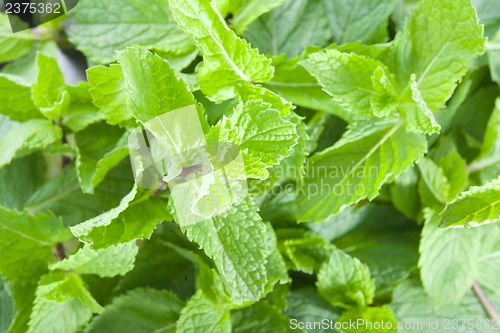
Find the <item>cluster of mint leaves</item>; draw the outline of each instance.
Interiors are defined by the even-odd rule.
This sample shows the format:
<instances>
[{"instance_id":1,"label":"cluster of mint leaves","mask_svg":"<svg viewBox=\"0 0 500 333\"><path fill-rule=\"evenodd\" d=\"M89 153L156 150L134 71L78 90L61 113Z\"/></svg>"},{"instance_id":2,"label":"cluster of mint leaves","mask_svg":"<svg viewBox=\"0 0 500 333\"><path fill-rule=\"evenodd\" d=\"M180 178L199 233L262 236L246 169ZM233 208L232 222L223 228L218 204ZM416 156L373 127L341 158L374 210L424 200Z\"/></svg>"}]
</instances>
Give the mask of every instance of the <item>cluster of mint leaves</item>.
<instances>
[{"instance_id":1,"label":"cluster of mint leaves","mask_svg":"<svg viewBox=\"0 0 500 333\"><path fill-rule=\"evenodd\" d=\"M340 324L362 319L387 325L375 329L343 327L342 332L427 332L434 321L440 322L436 332L490 332L500 311L500 213L500 52L500 4L495 0L230 0L82 0L69 16L29 31L11 34L7 15L0 14L0 291L0 332L66 333L161 332L335 332L330 326L312 328L305 324L327 319ZM230 142L241 147L249 190L247 198L224 213L193 225L178 227L169 191L147 190L134 183L127 143L129 132L161 114L195 104L207 142ZM73 47L82 52L89 66L85 81L69 86L57 54ZM409 324L398 329L397 321Z\"/></svg>"}]
</instances>

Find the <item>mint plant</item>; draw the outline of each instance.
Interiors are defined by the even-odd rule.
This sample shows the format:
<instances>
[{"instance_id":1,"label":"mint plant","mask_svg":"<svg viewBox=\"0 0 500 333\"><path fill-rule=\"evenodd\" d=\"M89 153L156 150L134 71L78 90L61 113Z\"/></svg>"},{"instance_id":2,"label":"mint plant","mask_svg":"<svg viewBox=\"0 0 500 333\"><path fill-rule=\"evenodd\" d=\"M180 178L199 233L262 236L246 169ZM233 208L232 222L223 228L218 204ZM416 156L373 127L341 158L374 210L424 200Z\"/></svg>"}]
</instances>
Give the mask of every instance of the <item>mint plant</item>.
<instances>
[{"instance_id":1,"label":"mint plant","mask_svg":"<svg viewBox=\"0 0 500 333\"><path fill-rule=\"evenodd\" d=\"M12 33L7 13L0 14L0 332L19 333L283 332L493 332L500 329L500 131L499 68L500 4L495 0L285 0L152 0L81 0L69 14L33 29Z\"/></svg>"}]
</instances>

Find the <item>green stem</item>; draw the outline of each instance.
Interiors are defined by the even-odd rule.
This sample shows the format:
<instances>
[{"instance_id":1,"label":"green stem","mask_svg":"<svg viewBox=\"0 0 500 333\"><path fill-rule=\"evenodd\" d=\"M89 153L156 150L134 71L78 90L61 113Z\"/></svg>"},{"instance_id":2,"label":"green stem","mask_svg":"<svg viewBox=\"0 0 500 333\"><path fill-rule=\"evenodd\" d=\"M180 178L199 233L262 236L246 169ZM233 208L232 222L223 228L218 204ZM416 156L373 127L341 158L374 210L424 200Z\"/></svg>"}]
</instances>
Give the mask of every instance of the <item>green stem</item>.
<instances>
[{"instance_id":1,"label":"green stem","mask_svg":"<svg viewBox=\"0 0 500 333\"><path fill-rule=\"evenodd\" d=\"M483 307L490 317L492 319L496 322L497 325L500 325L500 317L493 306L492 305L479 284L475 281L472 286L472 288Z\"/></svg>"}]
</instances>

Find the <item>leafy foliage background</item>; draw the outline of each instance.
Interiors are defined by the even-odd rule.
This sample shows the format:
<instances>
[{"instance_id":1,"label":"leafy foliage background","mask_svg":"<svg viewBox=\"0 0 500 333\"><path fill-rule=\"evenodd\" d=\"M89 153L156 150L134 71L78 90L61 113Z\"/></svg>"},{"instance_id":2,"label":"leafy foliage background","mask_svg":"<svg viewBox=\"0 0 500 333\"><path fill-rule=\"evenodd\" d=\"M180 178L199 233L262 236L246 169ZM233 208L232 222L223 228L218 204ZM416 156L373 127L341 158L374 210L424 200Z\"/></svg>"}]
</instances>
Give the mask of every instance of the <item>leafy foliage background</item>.
<instances>
[{"instance_id":1,"label":"leafy foliage background","mask_svg":"<svg viewBox=\"0 0 500 333\"><path fill-rule=\"evenodd\" d=\"M36 28L12 35L6 14L0 16L0 332L87 332L333 332L494 332L500 309L500 119L500 2L493 0L234 0L82 0L69 15ZM241 146L250 195L225 213L193 225L179 227L168 191L146 190L135 184L128 156L127 138L131 130L166 112L195 104L207 142L229 142ZM359 319L387 325L381 328L341 326ZM310 328L308 324L328 319L328 325Z\"/></svg>"}]
</instances>

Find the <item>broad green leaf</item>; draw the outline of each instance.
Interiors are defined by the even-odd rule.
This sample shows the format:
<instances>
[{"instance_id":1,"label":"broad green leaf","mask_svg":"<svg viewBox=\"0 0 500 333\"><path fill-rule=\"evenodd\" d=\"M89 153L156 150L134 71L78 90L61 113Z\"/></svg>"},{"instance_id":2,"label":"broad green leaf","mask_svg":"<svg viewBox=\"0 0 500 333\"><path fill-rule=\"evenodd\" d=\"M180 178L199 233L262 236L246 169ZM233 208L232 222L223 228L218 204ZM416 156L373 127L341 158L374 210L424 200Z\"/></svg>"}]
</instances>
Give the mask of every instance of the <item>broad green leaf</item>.
<instances>
[{"instance_id":1,"label":"broad green leaf","mask_svg":"<svg viewBox=\"0 0 500 333\"><path fill-rule=\"evenodd\" d=\"M111 304L105 307L101 314L94 318L88 327L86 328L85 333L99 333L103 332L110 333L132 332L137 333L149 333L154 332L171 333L175 333L175 325L184 304L175 294L169 291L149 289L145 288L139 288L131 291L124 295L115 298Z\"/></svg>"},{"instance_id":2,"label":"broad green leaf","mask_svg":"<svg viewBox=\"0 0 500 333\"><path fill-rule=\"evenodd\" d=\"M457 198L453 201L447 204L445 208L441 213L440 226L447 227L474 227L489 223L497 222L500 218L500 177L482 186L473 186L468 191L464 192Z\"/></svg>"},{"instance_id":3,"label":"broad green leaf","mask_svg":"<svg viewBox=\"0 0 500 333\"><path fill-rule=\"evenodd\" d=\"M319 271L323 263L328 261L332 252L336 250L336 247L313 233L301 230L289 229L278 229L277 234L279 242L278 246L280 250L290 263L289 265L292 269L303 272L308 274L312 274Z\"/></svg>"},{"instance_id":4,"label":"broad green leaf","mask_svg":"<svg viewBox=\"0 0 500 333\"><path fill-rule=\"evenodd\" d=\"M248 43L241 39L228 27L213 3L205 0L197 0L188 2L181 0L170 0L169 4L176 21L185 31L193 37L204 58L203 64L198 71L201 90L211 99L218 102L235 97L239 90L246 90L254 84L268 81L272 78L274 70L269 59L259 54L258 50L252 49Z\"/></svg>"},{"instance_id":5,"label":"broad green leaf","mask_svg":"<svg viewBox=\"0 0 500 333\"><path fill-rule=\"evenodd\" d=\"M60 119L66 112L71 99L69 93L66 89L63 75L59 68L57 61L53 58L48 56L43 53L37 53L37 67L38 65L37 79L32 88L32 97L35 104L45 117L51 120Z\"/></svg>"},{"instance_id":6,"label":"broad green leaf","mask_svg":"<svg viewBox=\"0 0 500 333\"><path fill-rule=\"evenodd\" d=\"M36 108L31 98L31 88L14 76L6 74L0 74L0 91L3 91L0 95L0 105L1 103L0 113L9 116L10 119L20 121L25 121L34 118L41 118L42 114Z\"/></svg>"},{"instance_id":7,"label":"broad green leaf","mask_svg":"<svg viewBox=\"0 0 500 333\"><path fill-rule=\"evenodd\" d=\"M37 53L41 52L49 56L57 57L57 53L58 49L57 42L48 40L42 43L36 43L32 44L30 53L23 57L12 62L8 63L2 68L2 72L16 77L20 79L24 84L30 86L36 81L37 71Z\"/></svg>"},{"instance_id":8,"label":"broad green leaf","mask_svg":"<svg viewBox=\"0 0 500 333\"><path fill-rule=\"evenodd\" d=\"M433 152L437 161L438 165L448 180L449 186L449 191L447 201L449 201L453 199L467 187L469 174L466 160L457 152L457 148L454 144L448 148L449 150L440 151L440 149L445 149L447 145L446 140L443 140L444 143L442 148L441 147L434 151Z\"/></svg>"},{"instance_id":9,"label":"broad green leaf","mask_svg":"<svg viewBox=\"0 0 500 333\"><path fill-rule=\"evenodd\" d=\"M47 332L52 332L71 333L76 332L89 322L93 314L102 311L102 307L96 302L88 290L79 276L73 273L52 273L42 277L37 288L33 309L30 320L28 333Z\"/></svg>"},{"instance_id":10,"label":"broad green leaf","mask_svg":"<svg viewBox=\"0 0 500 333\"><path fill-rule=\"evenodd\" d=\"M497 297L500 297L500 280L497 278L500 273L500 228L494 224L480 228L484 230L483 237L481 241L481 255L479 259L479 271L477 281L480 285Z\"/></svg>"},{"instance_id":11,"label":"broad green leaf","mask_svg":"<svg viewBox=\"0 0 500 333\"><path fill-rule=\"evenodd\" d=\"M15 60L22 57L30 52L32 44L32 37L29 31L22 31L17 33L13 33L10 24L8 15L4 13L0 13L0 63L3 63ZM13 20L17 19L17 16L11 15L11 19Z\"/></svg>"},{"instance_id":12,"label":"broad green leaf","mask_svg":"<svg viewBox=\"0 0 500 333\"><path fill-rule=\"evenodd\" d=\"M412 74L416 75L416 85L429 109L434 112L443 107L454 91L458 82L465 74L468 68L468 63L471 58L482 54L484 50L483 26L479 25L477 15L469 0L460 0L452 2L445 0L422 0L406 22L404 32L396 37L395 62L391 65L396 69L395 74L401 91L408 85Z\"/></svg>"},{"instance_id":13,"label":"broad green leaf","mask_svg":"<svg viewBox=\"0 0 500 333\"><path fill-rule=\"evenodd\" d=\"M136 239L146 238L150 238L157 224L171 218L167 210L167 203L161 199L153 197L149 198L150 192L139 191L135 185L130 193L123 197L119 205L104 213L77 225L71 228L72 233L83 242L90 245L91 248L96 249L105 248L111 245L116 245L122 243L126 243Z\"/></svg>"},{"instance_id":14,"label":"broad green leaf","mask_svg":"<svg viewBox=\"0 0 500 333\"><path fill-rule=\"evenodd\" d=\"M306 57L307 53L302 56L298 56L292 59L288 59L283 55L273 58L273 65L275 68L275 74L272 80L265 83L264 86L297 105L303 107L334 114L345 120L351 120L354 116L353 114L341 107L333 101L330 95L323 91L320 85L314 77L303 67L298 63Z\"/></svg>"},{"instance_id":15,"label":"broad green leaf","mask_svg":"<svg viewBox=\"0 0 500 333\"><path fill-rule=\"evenodd\" d=\"M197 105L198 114L204 131L208 128L203 113L203 109L196 102L193 96L188 90L184 82L176 76L174 71L167 62L157 55L155 55L148 51L137 47L130 47L118 53L118 60L122 67L126 85L127 103L128 107L134 118L143 124L148 121L163 114L186 106ZM145 94L142 90L145 85L149 87ZM141 66L136 65L141 62Z\"/></svg>"},{"instance_id":16,"label":"broad green leaf","mask_svg":"<svg viewBox=\"0 0 500 333\"><path fill-rule=\"evenodd\" d=\"M435 162L428 158L424 158L419 159L418 164L421 176L421 181L419 185L419 192L422 199L423 203L429 206L434 206L437 199L437 206L441 205L446 203L449 196L450 188L450 184L443 171Z\"/></svg>"},{"instance_id":17,"label":"broad green leaf","mask_svg":"<svg viewBox=\"0 0 500 333\"><path fill-rule=\"evenodd\" d=\"M26 203L25 207L29 212L33 214L37 212L49 210L62 217L65 225L70 226L83 222L96 216L118 205L121 199L128 193L134 184L130 166L126 164L122 164L109 172L106 178L95 190L94 195L86 194L83 193L77 178L74 164L70 164L65 167L63 171L40 187L37 191L32 194Z\"/></svg>"},{"instance_id":18,"label":"broad green leaf","mask_svg":"<svg viewBox=\"0 0 500 333\"><path fill-rule=\"evenodd\" d=\"M393 205L401 212L410 218L415 218L419 213L420 203L417 190L418 178L419 180L417 169L411 168L399 176L391 187L391 196Z\"/></svg>"},{"instance_id":19,"label":"broad green leaf","mask_svg":"<svg viewBox=\"0 0 500 333\"><path fill-rule=\"evenodd\" d=\"M127 99L125 82L121 66L113 64L108 67L104 66L97 66L89 68L86 72L89 84L89 90L95 105L100 108L100 111L104 116L108 124L112 125L123 124L128 124L132 116L131 112L127 109Z\"/></svg>"},{"instance_id":20,"label":"broad green leaf","mask_svg":"<svg viewBox=\"0 0 500 333\"><path fill-rule=\"evenodd\" d=\"M117 293L123 293L139 287L146 287L158 289L175 290L176 294L183 299L189 298L195 291L195 282L197 271L197 265L188 259L182 256L174 249L170 247L155 233L151 239L147 241L141 246L134 265L134 269L121 278L116 290ZM164 229L171 235L177 239L184 239L180 231L173 228L176 224L162 224L156 229Z\"/></svg>"},{"instance_id":21,"label":"broad green leaf","mask_svg":"<svg viewBox=\"0 0 500 333\"><path fill-rule=\"evenodd\" d=\"M450 331L457 332L479 333L494 332L498 330L493 328L494 324L487 314L479 301L472 291L468 291L460 301L455 305L446 305L439 309L435 309L433 305L433 301L425 292L420 283L414 280L410 280L398 286L393 294L391 306L401 324L400 333L425 333L430 332L445 333ZM494 304L495 308L500 304L497 300ZM451 321L457 319L457 326ZM446 329L449 325L450 329Z\"/></svg>"},{"instance_id":22,"label":"broad green leaf","mask_svg":"<svg viewBox=\"0 0 500 333\"><path fill-rule=\"evenodd\" d=\"M47 120L37 119L33 119L19 125L5 136L0 142L0 150L2 154L0 157L0 168L10 163L13 159L25 156L44 148L51 144L61 140L62 134L61 128L55 125L51 122Z\"/></svg>"},{"instance_id":23,"label":"broad green leaf","mask_svg":"<svg viewBox=\"0 0 500 333\"><path fill-rule=\"evenodd\" d=\"M479 156L470 164L468 168L471 173L475 173L478 172L482 181L485 182L490 181L500 175L500 100L497 100L496 106L489 120L484 137Z\"/></svg>"},{"instance_id":24,"label":"broad green leaf","mask_svg":"<svg viewBox=\"0 0 500 333\"><path fill-rule=\"evenodd\" d=\"M495 82L500 83L500 34L497 30L497 33L486 43L487 49L486 48L488 57L491 75L492 78Z\"/></svg>"},{"instance_id":25,"label":"broad green leaf","mask_svg":"<svg viewBox=\"0 0 500 333\"><path fill-rule=\"evenodd\" d=\"M420 270L420 276L426 291L432 297L435 306L439 308L444 305L457 303L470 287L478 272L478 260L480 248L480 235L477 229L442 229L438 227L439 219L438 213L428 208L425 212L426 221L422 233L419 250L420 254L419 264Z\"/></svg>"},{"instance_id":26,"label":"broad green leaf","mask_svg":"<svg viewBox=\"0 0 500 333\"><path fill-rule=\"evenodd\" d=\"M87 246L85 246L69 257L63 260L53 264L48 267L52 270L58 270L71 271L80 274L94 274L103 277L112 277L118 275L123 275L133 269L135 258L138 252L138 248L134 241L128 243L120 244L96 251Z\"/></svg>"},{"instance_id":27,"label":"broad green leaf","mask_svg":"<svg viewBox=\"0 0 500 333\"><path fill-rule=\"evenodd\" d=\"M360 41L364 43L383 42L387 37L387 26L388 18L398 1L393 0L374 1L354 0L327 1L315 0L291 0L255 21L244 33L245 38L262 51L276 55L284 53L289 57L293 57L301 53L309 45L327 46L332 40L338 44L342 44L355 41Z\"/></svg>"},{"instance_id":28,"label":"broad green leaf","mask_svg":"<svg viewBox=\"0 0 500 333\"><path fill-rule=\"evenodd\" d=\"M232 332L237 333L253 333L257 332L262 333L290 333L295 331L290 326L290 319L281 313L275 308L265 301L261 301L261 302L231 313L232 328Z\"/></svg>"},{"instance_id":29,"label":"broad green leaf","mask_svg":"<svg viewBox=\"0 0 500 333\"><path fill-rule=\"evenodd\" d=\"M178 28L168 8L168 0L155 0L151 1L145 0L134 1L126 0L109 0L105 1L95 0L88 0L79 4L72 12L72 23L69 28L69 38L87 57L91 62L105 64L114 62L116 58L115 51L123 49L130 45L140 45L149 49L156 49L168 52L181 53L194 48L191 39Z\"/></svg>"},{"instance_id":30,"label":"broad green leaf","mask_svg":"<svg viewBox=\"0 0 500 333\"><path fill-rule=\"evenodd\" d=\"M240 304L251 301L257 301L262 297L267 283L266 278L266 258L268 249L265 240L266 226L258 214L256 204L249 198L222 214L213 218L187 226L183 228L189 239L196 242L214 262L233 303Z\"/></svg>"},{"instance_id":31,"label":"broad green leaf","mask_svg":"<svg viewBox=\"0 0 500 333\"><path fill-rule=\"evenodd\" d=\"M328 302L334 306L349 308L355 306L367 306L372 303L375 290L375 284L370 275L370 271L368 267L357 259L350 256L341 250L337 250L332 253L328 261L324 263L317 275L317 280L316 284L319 294L323 296Z\"/></svg>"},{"instance_id":32,"label":"broad green leaf","mask_svg":"<svg viewBox=\"0 0 500 333\"><path fill-rule=\"evenodd\" d=\"M75 132L80 132L90 125L103 119L103 116L92 102L89 92L89 86L87 82L81 81L77 86L67 86L67 90L70 96L71 103L65 116L62 121L63 125Z\"/></svg>"},{"instance_id":33,"label":"broad green leaf","mask_svg":"<svg viewBox=\"0 0 500 333\"><path fill-rule=\"evenodd\" d=\"M394 0L371 1L361 0L341 0L339 1L324 1L326 14L334 41L340 44L356 41L360 41L364 43L381 42L387 35L387 22L398 1ZM381 38L380 30L384 31Z\"/></svg>"},{"instance_id":34,"label":"broad green leaf","mask_svg":"<svg viewBox=\"0 0 500 333\"><path fill-rule=\"evenodd\" d=\"M386 106L387 110L380 110L383 104L394 105L396 97L392 75L388 71L382 63L374 59L354 54L349 54L340 52L334 49L328 49L328 50L312 54L305 60L299 63L311 74L316 78L326 92L332 96L333 100L341 106L359 117L368 117L374 114L377 116L387 116L394 107Z\"/></svg>"},{"instance_id":35,"label":"broad green leaf","mask_svg":"<svg viewBox=\"0 0 500 333\"><path fill-rule=\"evenodd\" d=\"M13 320L15 315L14 306L14 302L12 299L8 289L8 285L3 281L0 276L0 310L1 308L0 315L0 331L6 332L10 326Z\"/></svg>"},{"instance_id":36,"label":"broad green leaf","mask_svg":"<svg viewBox=\"0 0 500 333\"><path fill-rule=\"evenodd\" d=\"M22 210L26 202L35 190L45 182L45 175L46 167L43 158L37 154L14 160L8 165L0 169L0 205L6 208L11 209Z\"/></svg>"},{"instance_id":37,"label":"broad green leaf","mask_svg":"<svg viewBox=\"0 0 500 333\"><path fill-rule=\"evenodd\" d=\"M47 270L47 264L51 258L52 249L56 244L69 238L68 230L63 227L60 219L55 217L53 213L45 214L43 213L33 216L25 212L19 212L6 209L0 206L0 252L2 259L0 262L0 273L4 279L11 282L22 281L27 283L32 279L36 280ZM22 271L18 267L23 267Z\"/></svg>"},{"instance_id":38,"label":"broad green leaf","mask_svg":"<svg viewBox=\"0 0 500 333\"><path fill-rule=\"evenodd\" d=\"M405 218L392 208L370 204L338 215L337 219L317 224L318 228L327 222L329 224L323 227L328 230L343 221L346 227L353 228L344 235L334 241L335 245L351 256L359 259L369 267L372 276L375 280L377 295L391 291L397 283L409 277L412 272L417 268L420 230L412 221Z\"/></svg>"},{"instance_id":39,"label":"broad green leaf","mask_svg":"<svg viewBox=\"0 0 500 333\"><path fill-rule=\"evenodd\" d=\"M182 309L180 317L177 323L176 333L203 333L207 332L218 333L231 333L231 320L229 311L225 310L222 306L209 299L206 295L201 292L197 292L187 303L187 305Z\"/></svg>"},{"instance_id":40,"label":"broad green leaf","mask_svg":"<svg viewBox=\"0 0 500 333\"><path fill-rule=\"evenodd\" d=\"M343 312L338 321L339 327L346 327L341 332L350 333L398 333L396 317L395 316L391 309L387 306L381 307L353 308ZM354 322L357 324L353 326L350 324Z\"/></svg>"},{"instance_id":41,"label":"broad green leaf","mask_svg":"<svg viewBox=\"0 0 500 333\"><path fill-rule=\"evenodd\" d=\"M28 324L32 310L33 302L35 298L35 293L37 285L38 276L33 281L25 282L18 281L13 283L5 282L5 286L8 293L12 299L12 310L8 308L1 306L0 316L12 314L14 315L11 322L7 323L10 327L5 328L4 332L9 333L26 332L28 329ZM13 309L14 313L7 313L4 311L12 311Z\"/></svg>"},{"instance_id":42,"label":"broad green leaf","mask_svg":"<svg viewBox=\"0 0 500 333\"><path fill-rule=\"evenodd\" d=\"M286 118L281 116L278 110L273 109L270 104L260 101L249 101L244 104L240 103L235 109L233 114L228 118L224 116L218 125L213 128L209 137L214 142L231 142L238 145L242 152L246 170L247 177L252 178L265 179L270 175L266 168L276 165L284 158L290 155L292 147L296 145L298 140L296 125Z\"/></svg>"},{"instance_id":43,"label":"broad green leaf","mask_svg":"<svg viewBox=\"0 0 500 333\"><path fill-rule=\"evenodd\" d=\"M245 32L244 36L253 46L258 48L262 53L271 53L276 56L284 53L289 57L293 57L300 54L310 45L327 46L330 41L331 37L328 32L329 28L328 19L325 14L325 6L323 1L319 0L289 0L282 5L276 8L271 12L262 16L251 24Z\"/></svg>"},{"instance_id":44,"label":"broad green leaf","mask_svg":"<svg viewBox=\"0 0 500 333\"><path fill-rule=\"evenodd\" d=\"M262 15L283 4L286 0L239 0L235 1L231 1L229 10L233 15L231 26L234 26L235 30L238 34L242 34L251 23L256 19Z\"/></svg>"},{"instance_id":45,"label":"broad green leaf","mask_svg":"<svg viewBox=\"0 0 500 333\"><path fill-rule=\"evenodd\" d=\"M439 133L441 127L437 122L432 112L429 108L420 91L417 83L415 75L412 75L410 81L410 87L407 94L411 94L411 101L408 97L409 101L404 103L402 107L401 112L405 120L405 124L408 131L413 132L430 134Z\"/></svg>"},{"instance_id":46,"label":"broad green leaf","mask_svg":"<svg viewBox=\"0 0 500 333\"><path fill-rule=\"evenodd\" d=\"M477 12L481 24L485 25L485 35L490 39L500 27L499 3L494 0L473 0L472 3Z\"/></svg>"},{"instance_id":47,"label":"broad green leaf","mask_svg":"<svg viewBox=\"0 0 500 333\"><path fill-rule=\"evenodd\" d=\"M340 211L348 205L354 204L365 198L372 200L377 196L382 185L403 172L426 152L427 146L425 139L421 134L407 133L403 127L403 121L381 120L369 122L360 122L353 124L348 132L333 146L312 156L307 160L305 183L303 187L298 190L297 208L299 221L321 221Z\"/></svg>"},{"instance_id":48,"label":"broad green leaf","mask_svg":"<svg viewBox=\"0 0 500 333\"><path fill-rule=\"evenodd\" d=\"M124 159L128 156L129 152L127 144L128 142L128 133L115 126L109 126L103 123L99 123L90 126L83 131L76 134L75 138L78 148L78 152L76 162L77 173L80 184L84 193L94 193L94 188L102 182L109 170L115 167Z\"/></svg>"},{"instance_id":49,"label":"broad green leaf","mask_svg":"<svg viewBox=\"0 0 500 333\"><path fill-rule=\"evenodd\" d=\"M339 309L335 309L324 299L320 296L314 288L310 287L292 290L287 297L287 307L285 311L285 314L290 317L290 327L295 330L303 323L310 322L308 323L320 322L326 318L335 322L338 319L340 310ZM315 329L311 328L305 330L306 332L323 333L336 333L338 331L329 327L325 328L316 328Z\"/></svg>"}]
</instances>

